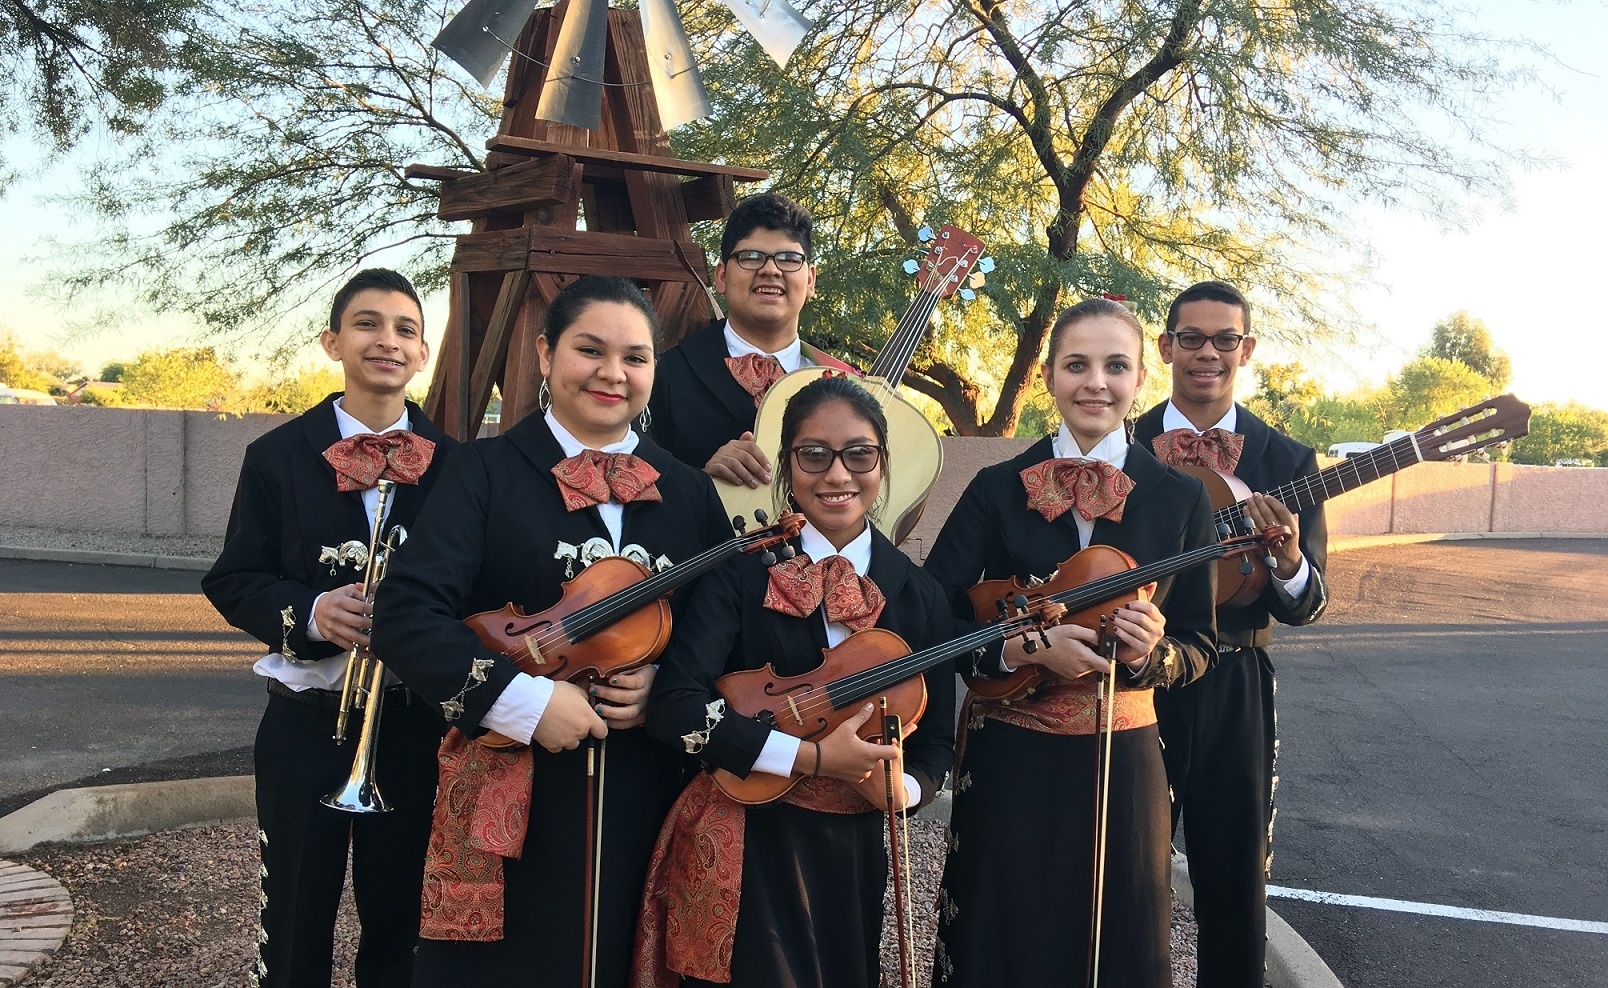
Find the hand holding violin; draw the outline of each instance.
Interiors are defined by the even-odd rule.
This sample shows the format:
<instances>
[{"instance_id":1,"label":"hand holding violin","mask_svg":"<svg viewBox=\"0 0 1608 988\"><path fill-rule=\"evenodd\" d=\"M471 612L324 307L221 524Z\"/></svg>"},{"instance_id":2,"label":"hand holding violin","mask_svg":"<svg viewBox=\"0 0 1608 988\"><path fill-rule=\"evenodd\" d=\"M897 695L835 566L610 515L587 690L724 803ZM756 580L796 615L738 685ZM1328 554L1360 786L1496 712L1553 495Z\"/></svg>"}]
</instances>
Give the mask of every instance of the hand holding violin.
<instances>
[{"instance_id":1,"label":"hand holding violin","mask_svg":"<svg viewBox=\"0 0 1608 988\"><path fill-rule=\"evenodd\" d=\"M875 707L869 702L819 742L802 742L794 763L794 773L836 778L858 786L871 779L879 786L883 785L881 766L883 761L897 758L898 752L894 746L863 740L856 733L872 715Z\"/></svg>"},{"instance_id":2,"label":"hand holding violin","mask_svg":"<svg viewBox=\"0 0 1608 988\"><path fill-rule=\"evenodd\" d=\"M599 681L588 690L594 699L594 709L606 722L610 729L619 730L641 726L645 721L646 703L657 671L656 667L651 665L613 675L605 682Z\"/></svg>"},{"instance_id":3,"label":"hand holding violin","mask_svg":"<svg viewBox=\"0 0 1608 988\"><path fill-rule=\"evenodd\" d=\"M1049 647L1040 646L1030 655L1023 648L1024 639L1013 639L1006 645L1005 662L1014 668L1031 663L1039 664L1062 679L1071 680L1091 672L1103 675L1109 671L1109 662L1096 651L1100 637L1097 631L1079 624L1060 624L1047 629ZM1130 602L1115 610L1110 626L1119 641L1117 658L1136 672L1143 668L1151 652L1165 635L1165 617L1154 604L1146 600Z\"/></svg>"},{"instance_id":4,"label":"hand holding violin","mask_svg":"<svg viewBox=\"0 0 1608 988\"><path fill-rule=\"evenodd\" d=\"M591 699L586 692L570 682L554 682L553 691L532 735L531 743L554 753L577 748L582 740L589 736L600 738L606 737L609 728L593 709Z\"/></svg>"},{"instance_id":5,"label":"hand holding violin","mask_svg":"<svg viewBox=\"0 0 1608 988\"><path fill-rule=\"evenodd\" d=\"M1280 580L1288 580L1294 577L1299 570L1302 559L1299 541L1299 521L1286 505L1276 498L1265 494L1253 493L1245 502L1244 512L1257 530L1264 531L1282 526L1287 533L1268 542L1277 565L1272 574Z\"/></svg>"}]
</instances>

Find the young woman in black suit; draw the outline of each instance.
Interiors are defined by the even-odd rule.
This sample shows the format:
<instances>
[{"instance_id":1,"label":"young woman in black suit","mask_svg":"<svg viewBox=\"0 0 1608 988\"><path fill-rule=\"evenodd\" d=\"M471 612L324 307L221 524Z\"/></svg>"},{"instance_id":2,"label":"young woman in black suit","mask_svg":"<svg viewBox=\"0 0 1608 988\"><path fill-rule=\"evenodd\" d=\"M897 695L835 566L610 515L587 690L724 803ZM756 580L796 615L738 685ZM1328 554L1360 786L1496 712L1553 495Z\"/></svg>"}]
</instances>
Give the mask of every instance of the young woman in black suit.
<instances>
[{"instance_id":1,"label":"young woman in black suit","mask_svg":"<svg viewBox=\"0 0 1608 988\"><path fill-rule=\"evenodd\" d=\"M441 751L442 777L426 870L422 929L413 985L574 985L582 983L588 904L587 738L602 739L602 843L595 956L599 986L623 986L644 872L660 821L684 782L684 758L639 731L654 668L619 675L591 690L519 672L509 658L485 648L461 619L512 602L532 614L557 603L563 585L597 558L620 553L655 570L687 559L732 535L710 480L632 430L652 391L656 326L652 310L636 286L622 278L588 277L570 285L553 301L538 351L548 399L545 414L524 419L501 436L464 447L424 510L419 531L381 589L375 612L376 649L411 687L440 706L455 726ZM531 745L520 754L489 751L471 739L491 731Z\"/></svg>"},{"instance_id":2,"label":"young woman in black suit","mask_svg":"<svg viewBox=\"0 0 1608 988\"><path fill-rule=\"evenodd\" d=\"M940 985L1060 988L1086 984L1090 944L1096 751L1094 680L1110 666L1095 650L1097 634L1069 624L1050 631L1051 646L1026 655L1018 641L1006 646L1002 665L980 662L963 671L990 677L1033 661L1051 675L1034 694L1008 704L969 698L942 891L933 983ZM1115 302L1095 298L1064 311L1053 328L1043 376L1063 418L1063 428L1012 460L980 471L949 516L925 564L945 588L958 615L973 613L966 591L981 579L1048 577L1079 549L1092 544L1114 545L1143 565L1216 541L1208 499L1200 483L1163 465L1127 435L1124 422L1144 377L1142 331L1132 313ZM1115 612L1119 690L1115 713L1100 982L1101 988L1165 988L1171 984L1168 795L1151 690L1187 682L1204 673L1215 658L1212 568L1203 566L1160 581L1150 602L1135 602Z\"/></svg>"},{"instance_id":3,"label":"young woman in black suit","mask_svg":"<svg viewBox=\"0 0 1608 988\"><path fill-rule=\"evenodd\" d=\"M799 540L800 556L767 569L759 558L739 557L703 579L666 654L649 702L648 730L663 740L741 778L757 773L808 776L782 800L743 809L702 776L689 786L665 825L646 893L636 985L704 985L869 988L879 982L878 952L887 869L883 841L886 799L884 762L897 756L893 747L861 741L853 732L874 713L870 703L818 743L801 741L726 709L714 682L724 673L773 665L781 676L805 673L822 663L822 650L870 626L895 631L914 650L957 637L971 624L954 619L942 589L868 523L887 469L885 416L873 398L846 377L827 377L800 390L784 412L777 484L809 521ZM896 809L913 809L931 800L944 780L952 755L953 673L948 667L926 673L927 715L894 766Z\"/></svg>"}]
</instances>

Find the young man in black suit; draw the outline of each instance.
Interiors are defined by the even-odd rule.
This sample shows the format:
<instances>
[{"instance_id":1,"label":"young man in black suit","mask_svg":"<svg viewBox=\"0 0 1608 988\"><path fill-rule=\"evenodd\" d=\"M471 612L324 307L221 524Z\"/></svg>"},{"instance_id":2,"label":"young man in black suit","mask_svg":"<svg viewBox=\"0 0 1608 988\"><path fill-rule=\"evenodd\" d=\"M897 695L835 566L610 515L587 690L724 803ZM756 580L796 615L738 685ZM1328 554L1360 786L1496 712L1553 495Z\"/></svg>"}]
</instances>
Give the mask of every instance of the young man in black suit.
<instances>
[{"instance_id":1,"label":"young man in black suit","mask_svg":"<svg viewBox=\"0 0 1608 988\"><path fill-rule=\"evenodd\" d=\"M1203 988L1261 988L1264 982L1266 881L1270 867L1276 749L1273 666L1268 652L1273 621L1299 626L1315 621L1326 607L1326 527L1321 503L1295 516L1278 500L1254 493L1246 513L1259 528L1281 523L1297 534L1272 552L1277 564L1261 597L1245 608L1219 610L1217 615L1218 663L1211 673L1181 689L1157 692L1156 705L1173 802L1173 829L1183 817L1199 932L1198 984ZM1173 396L1138 418L1134 435L1172 465L1205 465L1233 473L1255 492L1268 491L1318 470L1314 450L1281 435L1233 399L1236 374L1250 362L1257 341L1250 333L1251 305L1234 286L1214 281L1192 285L1173 301L1159 346L1163 361L1172 366Z\"/></svg>"},{"instance_id":2,"label":"young man in black suit","mask_svg":"<svg viewBox=\"0 0 1608 988\"><path fill-rule=\"evenodd\" d=\"M681 461L696 466L717 479L757 488L771 483L771 451L760 450L753 435L757 406L767 387L784 374L814 363L847 366L800 340L797 328L802 307L815 293L815 267L810 263L812 218L801 205L778 193L765 193L742 201L728 218L714 275L714 288L726 296L728 317L690 334L660 358L650 407L652 438Z\"/></svg>"},{"instance_id":3,"label":"young man in black suit","mask_svg":"<svg viewBox=\"0 0 1608 988\"><path fill-rule=\"evenodd\" d=\"M333 739L349 649L368 647L372 608L362 592L363 567L339 548L353 540L368 548L379 500L377 479L395 481L383 528L412 525L453 444L403 392L428 359L421 306L410 282L392 270L359 271L336 295L321 346L343 369L345 390L256 440L247 449L222 552L201 586L223 617L272 649L253 669L267 679L268 704L256 738L254 756L262 867L261 921L254 984L300 988L331 983L334 926L350 845L355 898L362 927L355 972L359 988L403 988L409 984L418 929L422 872L436 785L435 753L446 727L438 709L396 684L384 690L375 775L392 812L354 815L319 804L348 780L363 713L352 715L344 745Z\"/></svg>"}]
</instances>

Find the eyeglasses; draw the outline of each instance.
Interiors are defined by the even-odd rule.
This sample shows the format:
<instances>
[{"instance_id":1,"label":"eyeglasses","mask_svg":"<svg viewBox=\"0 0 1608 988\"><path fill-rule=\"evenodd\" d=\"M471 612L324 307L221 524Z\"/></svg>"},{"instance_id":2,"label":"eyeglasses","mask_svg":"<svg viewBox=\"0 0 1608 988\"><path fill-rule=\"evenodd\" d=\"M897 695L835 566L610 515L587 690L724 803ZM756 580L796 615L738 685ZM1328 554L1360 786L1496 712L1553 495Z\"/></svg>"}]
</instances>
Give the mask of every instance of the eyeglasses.
<instances>
[{"instance_id":1,"label":"eyeglasses","mask_svg":"<svg viewBox=\"0 0 1608 988\"><path fill-rule=\"evenodd\" d=\"M884 447L876 445L855 445L838 450L818 445L807 445L787 448L784 452L792 454L799 468L809 474L819 474L828 471L836 459L841 458L845 468L851 473L862 474L875 470L882 462Z\"/></svg>"},{"instance_id":2,"label":"eyeglasses","mask_svg":"<svg viewBox=\"0 0 1608 988\"><path fill-rule=\"evenodd\" d=\"M1190 331L1170 331L1168 335L1172 336L1177 345L1186 350L1200 350L1208 340L1217 351L1227 352L1236 351L1247 337L1241 334L1228 332L1211 335Z\"/></svg>"},{"instance_id":3,"label":"eyeglasses","mask_svg":"<svg viewBox=\"0 0 1608 988\"><path fill-rule=\"evenodd\" d=\"M787 250L770 253L755 249L735 250L729 257L741 268L752 271L757 271L763 268L767 261L774 261L778 270L787 273L799 271L806 263L808 259L804 253L792 250Z\"/></svg>"}]
</instances>

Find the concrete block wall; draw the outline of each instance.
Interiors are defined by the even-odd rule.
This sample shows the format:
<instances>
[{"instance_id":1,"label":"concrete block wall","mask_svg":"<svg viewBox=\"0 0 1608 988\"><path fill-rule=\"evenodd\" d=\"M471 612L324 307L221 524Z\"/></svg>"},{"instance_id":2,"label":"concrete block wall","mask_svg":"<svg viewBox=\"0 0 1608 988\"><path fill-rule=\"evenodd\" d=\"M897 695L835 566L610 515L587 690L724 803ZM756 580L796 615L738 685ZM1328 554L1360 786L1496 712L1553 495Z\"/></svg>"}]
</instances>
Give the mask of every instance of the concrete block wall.
<instances>
[{"instance_id":1,"label":"concrete block wall","mask_svg":"<svg viewBox=\"0 0 1608 988\"><path fill-rule=\"evenodd\" d=\"M219 535L225 527L243 452L248 443L291 417L284 415L220 416L214 413L37 406L0 406L0 524L154 535ZM1608 469L1534 467L1505 464L1421 463L1328 501L1329 529L1334 536L1450 532L1608 533ZM945 468L905 549L920 560L965 487L979 469L1017 455L1034 440L950 437L944 440Z\"/></svg>"}]
</instances>

